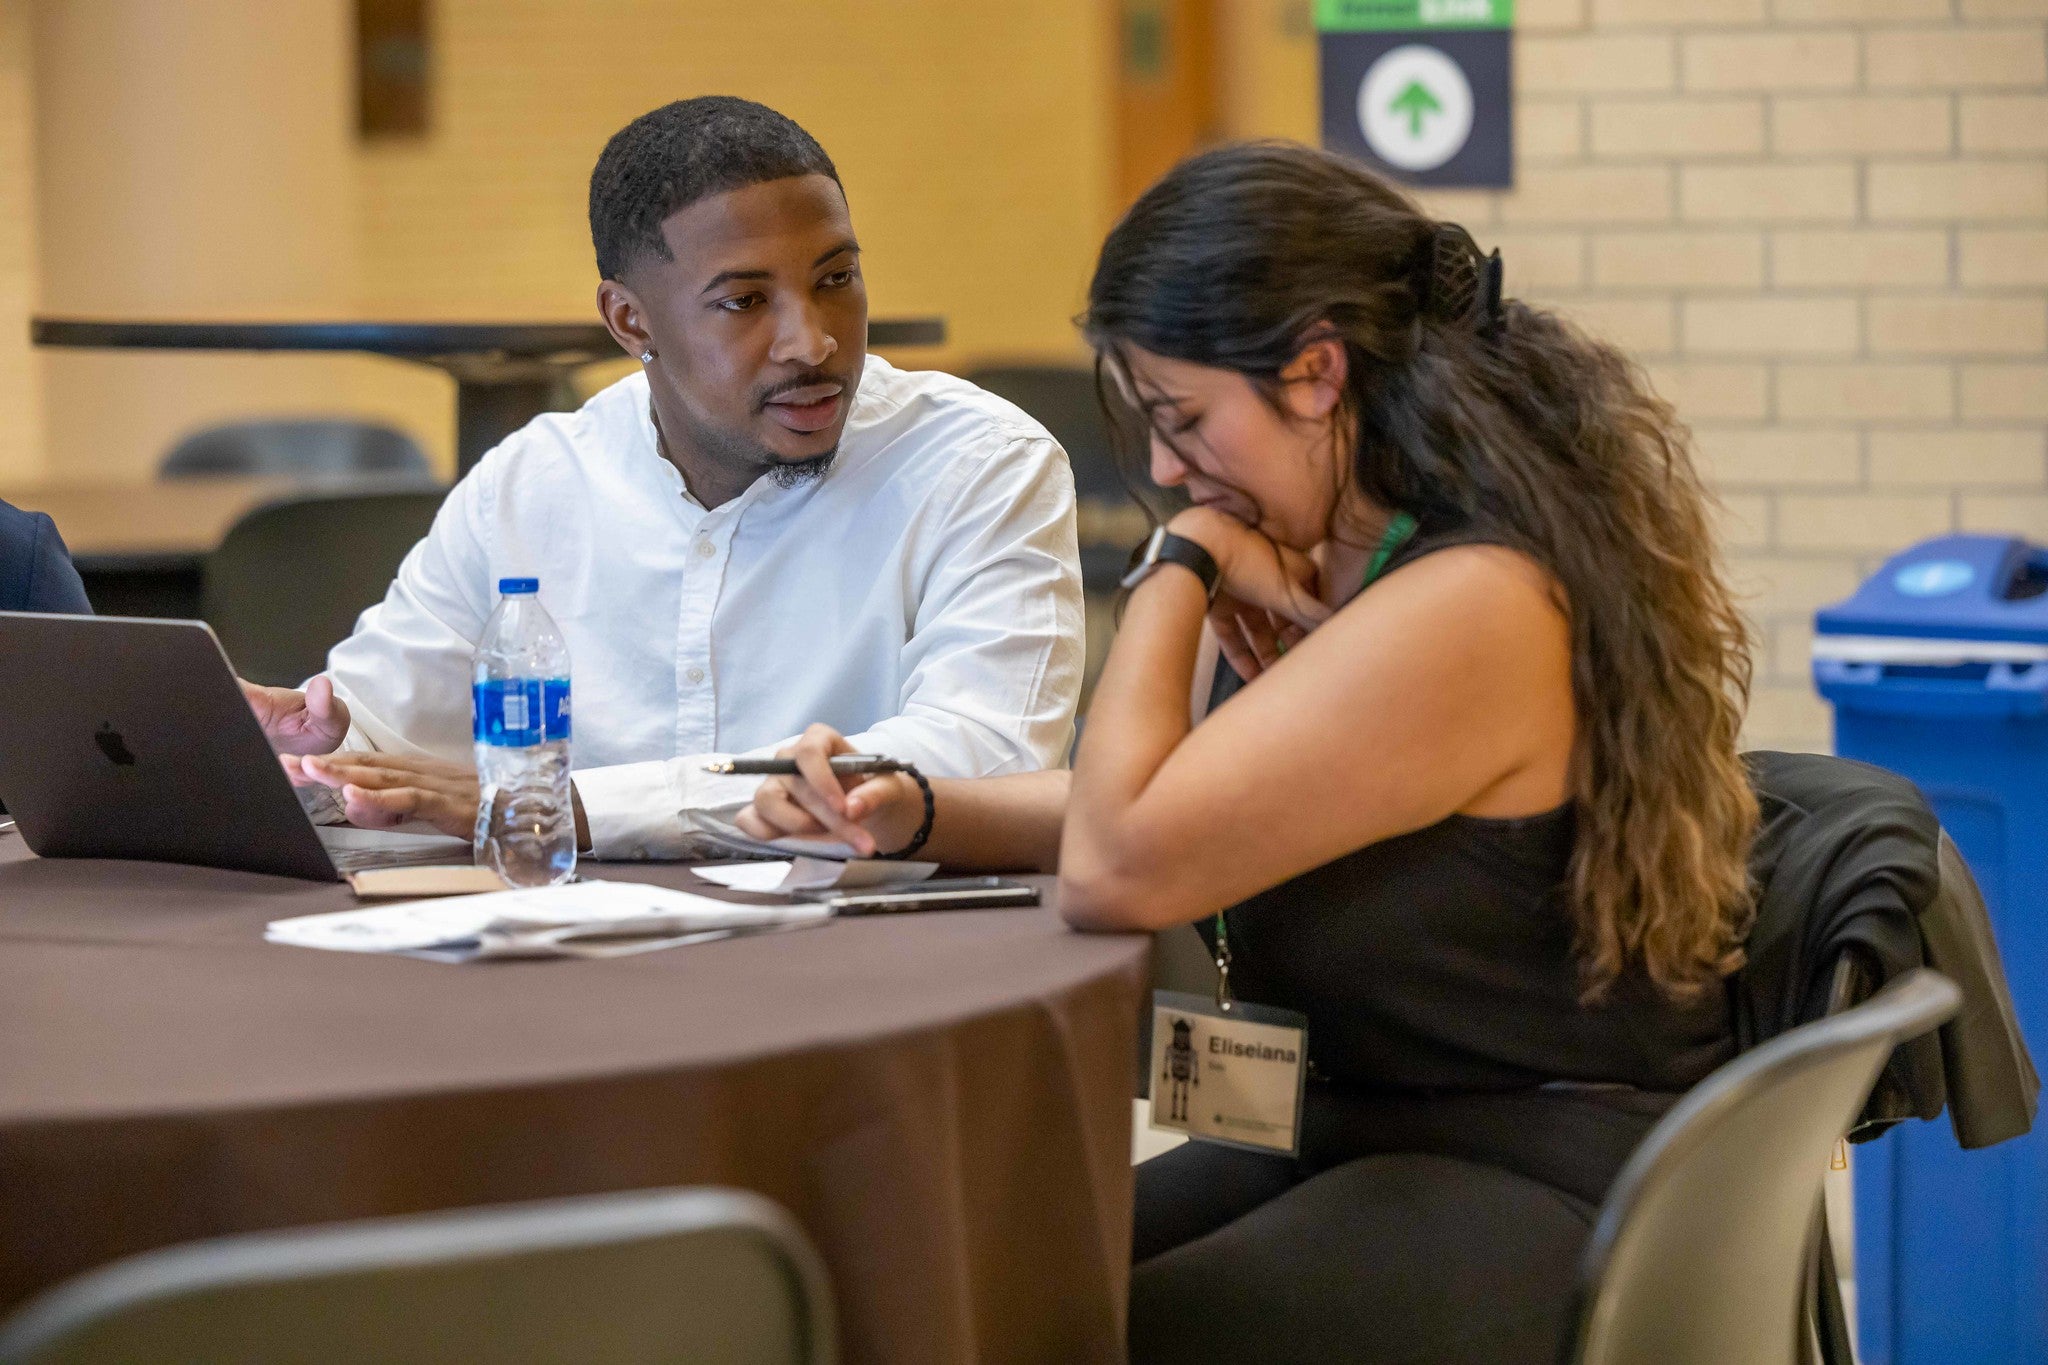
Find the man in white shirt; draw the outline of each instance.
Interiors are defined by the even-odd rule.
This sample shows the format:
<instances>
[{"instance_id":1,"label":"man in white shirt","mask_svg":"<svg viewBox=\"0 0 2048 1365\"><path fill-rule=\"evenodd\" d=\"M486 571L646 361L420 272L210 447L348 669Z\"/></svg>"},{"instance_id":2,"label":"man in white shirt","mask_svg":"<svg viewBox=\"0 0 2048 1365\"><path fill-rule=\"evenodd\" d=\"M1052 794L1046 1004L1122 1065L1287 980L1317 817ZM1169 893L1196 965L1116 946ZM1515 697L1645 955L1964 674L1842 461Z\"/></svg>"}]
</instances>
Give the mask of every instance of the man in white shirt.
<instances>
[{"instance_id":1,"label":"man in white shirt","mask_svg":"<svg viewBox=\"0 0 2048 1365\"><path fill-rule=\"evenodd\" d=\"M846 732L860 748L915 762L929 775L980 776L1058 766L1070 742L1083 660L1072 476L1058 444L1022 411L950 375L902 371L865 353L867 307L856 242L837 173L819 145L787 118L744 100L707 96L642 116L609 142L592 177L590 215L601 275L598 307L614 336L644 367L569 414L545 414L503 442L457 485L388 591L304 691L244 686L294 780L334 788L355 824L420 819L467 837L479 802L471 749L470 659L503 577L534 577L570 648L575 696L573 747L580 842L598 857L686 857L748 800L756 780L710 777L703 764L729 752L771 752L815 722Z\"/></svg>"}]
</instances>

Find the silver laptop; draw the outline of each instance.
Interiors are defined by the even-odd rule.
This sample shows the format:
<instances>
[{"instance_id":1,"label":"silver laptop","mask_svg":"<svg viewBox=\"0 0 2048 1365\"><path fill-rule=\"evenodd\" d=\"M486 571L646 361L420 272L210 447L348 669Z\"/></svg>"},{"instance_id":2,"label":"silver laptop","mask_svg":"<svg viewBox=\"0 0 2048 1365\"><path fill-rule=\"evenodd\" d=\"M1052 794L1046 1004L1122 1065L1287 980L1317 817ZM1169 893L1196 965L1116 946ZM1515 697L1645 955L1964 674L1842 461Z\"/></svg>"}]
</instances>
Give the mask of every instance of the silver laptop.
<instances>
[{"instance_id":1,"label":"silver laptop","mask_svg":"<svg viewBox=\"0 0 2048 1365\"><path fill-rule=\"evenodd\" d=\"M467 842L436 835L317 826L309 819L245 699L216 637L203 622L0 612L0 795L28 847L42 857L153 859L332 881L369 867L470 861Z\"/></svg>"}]
</instances>

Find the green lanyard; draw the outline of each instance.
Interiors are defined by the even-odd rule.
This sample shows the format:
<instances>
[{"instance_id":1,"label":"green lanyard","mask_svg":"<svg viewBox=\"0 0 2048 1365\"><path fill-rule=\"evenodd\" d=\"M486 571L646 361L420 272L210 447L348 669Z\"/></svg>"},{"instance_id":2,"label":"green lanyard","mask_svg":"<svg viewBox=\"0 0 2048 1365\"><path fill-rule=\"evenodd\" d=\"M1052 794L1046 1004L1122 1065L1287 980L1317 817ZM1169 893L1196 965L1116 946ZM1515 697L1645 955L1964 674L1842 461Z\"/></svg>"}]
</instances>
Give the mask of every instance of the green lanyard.
<instances>
[{"instance_id":1,"label":"green lanyard","mask_svg":"<svg viewBox=\"0 0 2048 1365\"><path fill-rule=\"evenodd\" d=\"M1385 570L1389 562L1418 530L1417 520L1407 512L1398 512L1389 523L1365 571L1360 591L1371 585ZM1220 911L1214 916L1215 962L1218 972L1216 1002L1219 1009L1227 1012L1232 1005L1229 989L1229 975L1231 959L1225 913Z\"/></svg>"}]
</instances>

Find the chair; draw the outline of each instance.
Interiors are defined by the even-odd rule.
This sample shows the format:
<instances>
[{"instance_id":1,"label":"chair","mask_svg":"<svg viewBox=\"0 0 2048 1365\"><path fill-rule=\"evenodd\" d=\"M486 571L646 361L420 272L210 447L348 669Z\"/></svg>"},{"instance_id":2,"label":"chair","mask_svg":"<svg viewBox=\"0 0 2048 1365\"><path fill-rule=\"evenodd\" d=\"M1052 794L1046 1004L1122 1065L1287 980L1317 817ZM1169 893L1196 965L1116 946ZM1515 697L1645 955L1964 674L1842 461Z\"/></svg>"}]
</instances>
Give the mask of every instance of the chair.
<instances>
[{"instance_id":1,"label":"chair","mask_svg":"<svg viewBox=\"0 0 2048 1365\"><path fill-rule=\"evenodd\" d=\"M235 524L205 562L201 615L211 624L240 675L254 682L294 686L324 667L329 647L349 634L360 612L383 598L403 557L427 533L446 492L438 490L300 496L258 507Z\"/></svg>"},{"instance_id":2,"label":"chair","mask_svg":"<svg viewBox=\"0 0 2048 1365\"><path fill-rule=\"evenodd\" d=\"M1882 1067L1898 1046L1933 1029L1956 1012L1962 996L1954 984L1936 972L1915 968L1860 1005L1790 1030L1734 1058L1687 1094L1656 1126L1627 1163L1610 1191L1581 1261L1573 1330L1562 1358L1571 1365L1772 1363L1810 1360L1815 1348L1807 1315L1814 1265L1815 1211L1831 1149L1856 1119Z\"/></svg>"},{"instance_id":3,"label":"chair","mask_svg":"<svg viewBox=\"0 0 2048 1365\"><path fill-rule=\"evenodd\" d=\"M205 429L182 438L160 463L160 476L167 478L244 476L277 476L315 480L370 476L431 478L426 454L406 433L382 424L342 419L284 419L230 423Z\"/></svg>"},{"instance_id":4,"label":"chair","mask_svg":"<svg viewBox=\"0 0 2048 1365\"><path fill-rule=\"evenodd\" d=\"M829 1365L837 1357L833 1308L822 1263L801 1230L776 1204L742 1191L705 1188L657 1190L374 1220L205 1241L130 1257L60 1285L0 1328L0 1365L138 1365L182 1361L245 1365L354 1361L401 1365L478 1360L500 1365Z\"/></svg>"}]
</instances>

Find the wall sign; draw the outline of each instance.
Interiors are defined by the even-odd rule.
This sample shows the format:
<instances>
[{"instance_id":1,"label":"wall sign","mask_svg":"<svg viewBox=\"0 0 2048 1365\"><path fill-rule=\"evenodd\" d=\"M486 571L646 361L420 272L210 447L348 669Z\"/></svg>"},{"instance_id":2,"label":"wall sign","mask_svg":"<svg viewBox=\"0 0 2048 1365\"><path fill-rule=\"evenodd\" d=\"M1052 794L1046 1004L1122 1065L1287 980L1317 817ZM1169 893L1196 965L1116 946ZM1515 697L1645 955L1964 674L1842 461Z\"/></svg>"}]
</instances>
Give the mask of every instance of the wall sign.
<instances>
[{"instance_id":1,"label":"wall sign","mask_svg":"<svg viewBox=\"0 0 2048 1365\"><path fill-rule=\"evenodd\" d=\"M1512 186L1512 0L1317 0L1316 17L1320 37L1322 138L1324 146L1359 158L1409 183L1424 186L1505 187Z\"/></svg>"}]
</instances>

